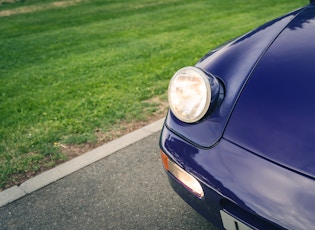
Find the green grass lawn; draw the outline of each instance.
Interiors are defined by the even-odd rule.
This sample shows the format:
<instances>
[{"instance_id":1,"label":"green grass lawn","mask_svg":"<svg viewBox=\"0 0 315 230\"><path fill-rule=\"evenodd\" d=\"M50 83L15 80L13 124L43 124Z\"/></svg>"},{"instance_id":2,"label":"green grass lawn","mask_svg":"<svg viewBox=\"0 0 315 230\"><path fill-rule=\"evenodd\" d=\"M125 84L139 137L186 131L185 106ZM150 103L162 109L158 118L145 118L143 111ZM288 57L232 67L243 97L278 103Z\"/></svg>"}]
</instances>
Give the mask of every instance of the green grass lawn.
<instances>
[{"instance_id":1,"label":"green grass lawn","mask_svg":"<svg viewBox=\"0 0 315 230\"><path fill-rule=\"evenodd\" d=\"M147 120L158 110L160 104L151 98L159 98L166 101L166 92L169 79L178 68L193 64L208 51L223 42L250 30L275 17L308 3L308 1L264 0L148 0L68 0L56 2L49 0L36 0L12 1L0 0L0 188L5 188L28 176L66 160L68 156L63 150L62 146L92 143L98 142L98 133L108 134L122 123L130 123Z\"/></svg>"}]
</instances>

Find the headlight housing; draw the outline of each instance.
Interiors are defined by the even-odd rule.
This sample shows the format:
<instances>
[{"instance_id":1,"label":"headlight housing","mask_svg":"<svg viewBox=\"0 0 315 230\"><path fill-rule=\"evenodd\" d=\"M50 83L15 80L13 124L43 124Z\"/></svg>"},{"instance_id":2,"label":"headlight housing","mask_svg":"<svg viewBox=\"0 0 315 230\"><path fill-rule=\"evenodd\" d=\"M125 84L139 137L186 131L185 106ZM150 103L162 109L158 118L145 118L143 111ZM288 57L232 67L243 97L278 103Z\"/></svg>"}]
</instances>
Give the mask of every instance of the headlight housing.
<instances>
[{"instance_id":1,"label":"headlight housing","mask_svg":"<svg viewBox=\"0 0 315 230\"><path fill-rule=\"evenodd\" d=\"M219 86L218 82L215 77L211 75L209 76L199 69L195 67L184 67L176 72L172 78L169 85L168 92L168 99L171 110L176 117L180 120L187 123L191 123L196 122L204 117L209 110L212 98L217 93Z\"/></svg>"}]
</instances>

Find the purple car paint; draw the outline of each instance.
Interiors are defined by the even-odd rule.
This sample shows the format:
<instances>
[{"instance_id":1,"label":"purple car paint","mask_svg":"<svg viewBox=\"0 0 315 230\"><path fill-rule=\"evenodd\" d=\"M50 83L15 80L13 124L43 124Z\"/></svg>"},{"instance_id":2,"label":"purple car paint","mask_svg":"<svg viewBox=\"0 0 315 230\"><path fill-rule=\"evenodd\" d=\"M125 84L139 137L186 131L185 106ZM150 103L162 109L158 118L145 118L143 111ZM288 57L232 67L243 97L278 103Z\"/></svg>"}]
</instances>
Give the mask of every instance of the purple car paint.
<instances>
[{"instance_id":1,"label":"purple car paint","mask_svg":"<svg viewBox=\"0 0 315 230\"><path fill-rule=\"evenodd\" d=\"M272 21L208 54L197 63L196 67L215 76L222 84L224 90L220 91L221 97L214 110L209 113L200 121L193 123L182 122L169 111L160 137L160 147L167 157L200 182L204 192L204 197L198 198L186 189L171 173L167 173L172 187L184 200L220 229L228 222L225 218L231 218L236 225L231 229L241 229L245 226L252 229L315 229L315 223L315 70L315 3L311 4Z\"/></svg>"}]
</instances>

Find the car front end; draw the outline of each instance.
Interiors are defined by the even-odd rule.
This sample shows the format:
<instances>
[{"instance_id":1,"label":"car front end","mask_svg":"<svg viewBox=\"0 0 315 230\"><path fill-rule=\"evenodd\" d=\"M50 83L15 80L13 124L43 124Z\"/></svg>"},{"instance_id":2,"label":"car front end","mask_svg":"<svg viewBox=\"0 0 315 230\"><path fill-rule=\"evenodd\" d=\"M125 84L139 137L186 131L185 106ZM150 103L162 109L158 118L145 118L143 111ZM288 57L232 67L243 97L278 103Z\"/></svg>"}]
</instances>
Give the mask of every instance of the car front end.
<instances>
[{"instance_id":1,"label":"car front end","mask_svg":"<svg viewBox=\"0 0 315 230\"><path fill-rule=\"evenodd\" d=\"M315 80L313 62L315 58L315 5L311 4L278 18L208 53L195 66L182 68L174 74L169 86L169 100L170 106L160 138L161 159L173 189L191 206L220 229L312 229L315 225L314 217L315 213L315 137L314 126L315 122L314 89Z\"/></svg>"}]
</instances>

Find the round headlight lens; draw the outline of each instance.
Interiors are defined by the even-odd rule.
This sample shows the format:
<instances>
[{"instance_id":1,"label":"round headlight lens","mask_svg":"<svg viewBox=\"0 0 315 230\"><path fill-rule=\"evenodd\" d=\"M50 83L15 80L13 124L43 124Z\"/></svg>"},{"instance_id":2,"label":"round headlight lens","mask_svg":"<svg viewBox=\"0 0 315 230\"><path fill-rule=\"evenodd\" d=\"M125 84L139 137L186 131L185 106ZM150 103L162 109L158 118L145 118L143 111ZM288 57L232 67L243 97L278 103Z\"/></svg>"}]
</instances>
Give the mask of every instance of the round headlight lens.
<instances>
[{"instance_id":1,"label":"round headlight lens","mask_svg":"<svg viewBox=\"0 0 315 230\"><path fill-rule=\"evenodd\" d=\"M171 110L176 117L182 121L189 123L195 122L201 119L205 115L209 108L211 100L211 89L209 80L207 76L204 72L197 68L193 67L186 67L177 71L172 78L169 85L168 92L168 98Z\"/></svg>"}]
</instances>

